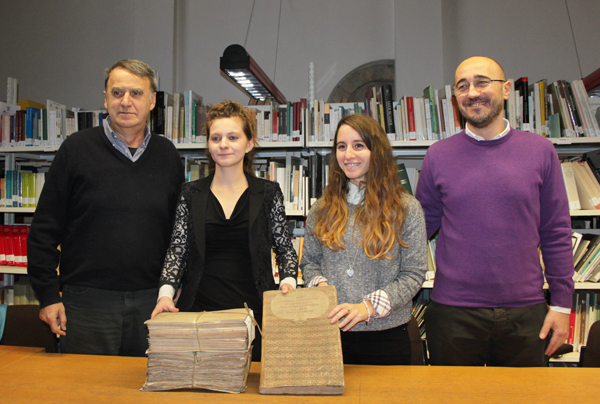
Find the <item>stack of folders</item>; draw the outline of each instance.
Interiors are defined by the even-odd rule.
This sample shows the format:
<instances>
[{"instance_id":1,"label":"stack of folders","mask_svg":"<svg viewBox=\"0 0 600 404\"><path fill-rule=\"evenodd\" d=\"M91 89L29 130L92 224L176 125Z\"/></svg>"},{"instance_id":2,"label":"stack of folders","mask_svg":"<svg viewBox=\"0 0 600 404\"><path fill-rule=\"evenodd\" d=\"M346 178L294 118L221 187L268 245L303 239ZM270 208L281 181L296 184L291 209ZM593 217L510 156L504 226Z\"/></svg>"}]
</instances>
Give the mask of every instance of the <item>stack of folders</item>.
<instances>
[{"instance_id":1,"label":"stack of folders","mask_svg":"<svg viewBox=\"0 0 600 404\"><path fill-rule=\"evenodd\" d=\"M182 389L205 389L233 393L239 393L245 390L251 359L252 342L254 338L254 327L252 323L252 311L244 309L233 309L221 311L194 313L160 313L153 319L146 321L149 331L149 341L147 378L142 390L147 391Z\"/></svg>"}]
</instances>

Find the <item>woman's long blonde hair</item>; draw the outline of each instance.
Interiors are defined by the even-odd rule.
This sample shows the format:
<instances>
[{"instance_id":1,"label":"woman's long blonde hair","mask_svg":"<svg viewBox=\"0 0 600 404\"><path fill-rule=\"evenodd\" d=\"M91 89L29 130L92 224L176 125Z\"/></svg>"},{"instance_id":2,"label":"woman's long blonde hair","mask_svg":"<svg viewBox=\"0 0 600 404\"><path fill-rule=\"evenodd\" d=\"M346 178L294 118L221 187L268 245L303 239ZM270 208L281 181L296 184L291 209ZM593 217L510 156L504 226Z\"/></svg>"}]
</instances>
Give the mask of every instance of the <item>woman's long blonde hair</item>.
<instances>
[{"instance_id":1,"label":"woman's long blonde hair","mask_svg":"<svg viewBox=\"0 0 600 404\"><path fill-rule=\"evenodd\" d=\"M406 192L400 184L397 173L397 167L393 157L390 143L380 124L372 118L361 115L350 115L343 118L337 126L330 163L328 185L325 189L321 206L317 213L314 231L320 242L334 251L346 248L345 232L348 220L348 211L346 198L348 191L348 179L336 159L338 133L341 126L348 125L358 133L371 153L369 166L364 183L364 198L358 206L355 223L361 233L363 249L369 259L394 259L391 251L396 243L402 246L406 246L401 237L405 219L404 197Z\"/></svg>"}]
</instances>

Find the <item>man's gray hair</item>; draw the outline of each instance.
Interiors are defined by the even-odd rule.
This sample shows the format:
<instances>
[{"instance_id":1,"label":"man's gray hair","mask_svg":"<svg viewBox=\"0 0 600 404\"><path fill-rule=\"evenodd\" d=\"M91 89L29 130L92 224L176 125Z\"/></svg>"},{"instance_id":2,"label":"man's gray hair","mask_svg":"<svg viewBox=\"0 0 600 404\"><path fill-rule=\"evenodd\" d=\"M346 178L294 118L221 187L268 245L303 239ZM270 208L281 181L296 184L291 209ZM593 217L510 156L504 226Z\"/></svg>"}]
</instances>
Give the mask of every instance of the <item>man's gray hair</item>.
<instances>
[{"instance_id":1,"label":"man's gray hair","mask_svg":"<svg viewBox=\"0 0 600 404\"><path fill-rule=\"evenodd\" d=\"M122 68L137 76L144 78L145 77L149 78L152 93L157 92L157 81L156 76L153 69L146 63L138 60L130 59L125 59L115 63L112 67L104 69L105 79L105 91L107 85L108 79L112 71L117 68Z\"/></svg>"}]
</instances>

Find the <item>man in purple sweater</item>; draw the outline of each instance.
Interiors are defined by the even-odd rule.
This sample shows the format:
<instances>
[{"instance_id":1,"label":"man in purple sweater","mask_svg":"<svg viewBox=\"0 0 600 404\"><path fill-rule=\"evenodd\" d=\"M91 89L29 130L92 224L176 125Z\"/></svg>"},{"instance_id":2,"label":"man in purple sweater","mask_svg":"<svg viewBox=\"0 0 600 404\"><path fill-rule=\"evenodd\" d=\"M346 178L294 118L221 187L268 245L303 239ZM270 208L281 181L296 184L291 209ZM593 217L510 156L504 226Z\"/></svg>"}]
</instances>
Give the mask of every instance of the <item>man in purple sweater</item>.
<instances>
[{"instance_id":1,"label":"man in purple sweater","mask_svg":"<svg viewBox=\"0 0 600 404\"><path fill-rule=\"evenodd\" d=\"M483 57L472 57L461 63L456 70L454 89L460 110L467 122L465 130L430 147L424 160L416 194L425 212L428 238L439 230L436 250L437 270L435 283L425 318L431 363L439 365L547 366L547 358L565 341L569 325L569 315L573 290L573 265L571 241L571 225L565 188L557 155L552 143L541 136L513 129L503 117L504 100L508 99L511 87L501 66L494 60ZM549 310L543 293L544 275L549 285L551 304ZM545 270L541 266L537 247L541 247Z\"/></svg>"}]
</instances>

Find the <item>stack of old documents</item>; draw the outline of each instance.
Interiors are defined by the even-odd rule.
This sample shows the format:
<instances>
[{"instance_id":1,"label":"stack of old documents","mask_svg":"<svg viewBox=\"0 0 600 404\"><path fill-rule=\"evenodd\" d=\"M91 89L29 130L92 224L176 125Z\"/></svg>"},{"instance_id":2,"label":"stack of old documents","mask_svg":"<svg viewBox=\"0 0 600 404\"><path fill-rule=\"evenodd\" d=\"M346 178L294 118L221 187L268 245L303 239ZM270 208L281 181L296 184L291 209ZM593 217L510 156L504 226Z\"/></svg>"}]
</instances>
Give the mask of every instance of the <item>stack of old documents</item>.
<instances>
[{"instance_id":1,"label":"stack of old documents","mask_svg":"<svg viewBox=\"0 0 600 404\"><path fill-rule=\"evenodd\" d=\"M254 327L252 323L252 311L244 309L234 309L221 311L194 313L161 313L151 320L146 321L149 331L148 365L146 382L141 389L145 391L198 388L235 393L244 392L251 359L252 342L254 338Z\"/></svg>"}]
</instances>

